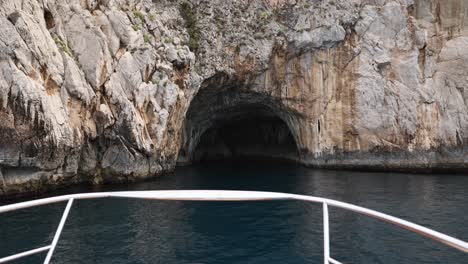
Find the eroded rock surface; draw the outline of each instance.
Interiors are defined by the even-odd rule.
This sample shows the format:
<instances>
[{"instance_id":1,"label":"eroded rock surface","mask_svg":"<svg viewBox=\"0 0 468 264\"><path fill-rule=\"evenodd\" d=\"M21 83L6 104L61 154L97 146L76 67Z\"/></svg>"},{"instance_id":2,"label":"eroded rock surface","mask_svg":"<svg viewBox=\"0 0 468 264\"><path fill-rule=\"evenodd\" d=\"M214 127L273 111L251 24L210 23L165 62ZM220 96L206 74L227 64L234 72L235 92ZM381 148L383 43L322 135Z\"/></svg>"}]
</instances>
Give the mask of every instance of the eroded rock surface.
<instances>
[{"instance_id":1,"label":"eroded rock surface","mask_svg":"<svg viewBox=\"0 0 468 264\"><path fill-rule=\"evenodd\" d=\"M61 185L85 181L97 183L109 181L125 181L154 176L174 168L177 160L189 162L204 132L220 120L227 119L244 107L259 107L284 121L289 128L299 151L300 163L321 166L402 169L468 169L468 163L468 0L321 0L240 0L236 1L210 0L151 1L147 0L12 0L0 2L0 185L0 193L12 193L40 189L44 186Z\"/></svg>"}]
</instances>

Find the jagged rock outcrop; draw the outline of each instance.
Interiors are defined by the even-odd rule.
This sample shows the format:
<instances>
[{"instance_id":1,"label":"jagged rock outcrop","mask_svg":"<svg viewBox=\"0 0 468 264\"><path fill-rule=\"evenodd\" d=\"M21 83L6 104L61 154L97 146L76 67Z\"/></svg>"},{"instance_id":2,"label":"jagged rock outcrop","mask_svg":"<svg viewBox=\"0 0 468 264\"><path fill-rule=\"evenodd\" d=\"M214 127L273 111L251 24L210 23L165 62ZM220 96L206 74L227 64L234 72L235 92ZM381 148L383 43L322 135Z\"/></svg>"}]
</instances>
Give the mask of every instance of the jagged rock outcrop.
<instances>
[{"instance_id":1,"label":"jagged rock outcrop","mask_svg":"<svg viewBox=\"0 0 468 264\"><path fill-rule=\"evenodd\" d=\"M298 162L316 166L404 169L468 169L468 113L468 1L462 0L306 0L242 0L236 1L206 0L153 1L145 0L14 0L0 2L0 193L11 193L79 182L127 181L154 176L174 168L177 160L189 163L204 132L223 120L267 113L282 119L290 130L299 151Z\"/></svg>"}]
</instances>

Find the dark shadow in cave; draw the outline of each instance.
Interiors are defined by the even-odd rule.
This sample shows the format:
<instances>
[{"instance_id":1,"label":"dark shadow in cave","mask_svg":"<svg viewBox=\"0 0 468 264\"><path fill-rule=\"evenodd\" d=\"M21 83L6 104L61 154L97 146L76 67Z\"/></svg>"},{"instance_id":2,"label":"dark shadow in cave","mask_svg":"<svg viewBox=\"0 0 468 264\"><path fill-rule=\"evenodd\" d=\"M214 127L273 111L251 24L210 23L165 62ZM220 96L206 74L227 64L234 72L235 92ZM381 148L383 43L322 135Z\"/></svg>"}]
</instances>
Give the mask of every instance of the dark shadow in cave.
<instances>
[{"instance_id":1,"label":"dark shadow in cave","mask_svg":"<svg viewBox=\"0 0 468 264\"><path fill-rule=\"evenodd\" d=\"M294 161L301 161L298 141L299 132L295 117L296 112L291 111L278 97L264 91L259 91L246 87L246 83L241 82L237 79L230 79L227 75L219 74L212 77L204 82L191 102L184 121L178 159L178 165L188 164L204 160L234 159L280 159Z\"/></svg>"},{"instance_id":2,"label":"dark shadow in cave","mask_svg":"<svg viewBox=\"0 0 468 264\"><path fill-rule=\"evenodd\" d=\"M223 121L207 130L202 136L199 143L195 149L193 157L193 161L224 159L228 158L235 159L258 159L273 158L293 160L297 159L297 149L294 139L285 123L277 117L257 116L245 116L230 120Z\"/></svg>"},{"instance_id":3,"label":"dark shadow in cave","mask_svg":"<svg viewBox=\"0 0 468 264\"><path fill-rule=\"evenodd\" d=\"M287 124L280 118L274 114L267 107L259 105L236 105L235 107L221 110L212 116L210 120L204 128L200 123L192 124L197 128L188 131L197 131L191 134L199 133L199 137L186 138L189 135L184 135L185 139L197 141L186 145L192 147L191 151L188 147L182 147L179 157L186 155L185 160L189 160L189 163L211 160L232 159L262 160L273 159L279 159L293 161L297 161L299 156L297 146L294 138Z\"/></svg>"}]
</instances>

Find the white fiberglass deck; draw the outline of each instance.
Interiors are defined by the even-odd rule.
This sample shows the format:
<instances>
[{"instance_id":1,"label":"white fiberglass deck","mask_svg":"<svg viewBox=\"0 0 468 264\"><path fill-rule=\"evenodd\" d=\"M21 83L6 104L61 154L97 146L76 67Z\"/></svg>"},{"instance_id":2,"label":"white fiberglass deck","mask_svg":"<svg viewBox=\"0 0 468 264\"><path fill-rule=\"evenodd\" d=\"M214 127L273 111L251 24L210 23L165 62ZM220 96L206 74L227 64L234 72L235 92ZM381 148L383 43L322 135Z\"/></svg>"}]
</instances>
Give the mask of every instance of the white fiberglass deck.
<instances>
[{"instance_id":1,"label":"white fiberglass deck","mask_svg":"<svg viewBox=\"0 0 468 264\"><path fill-rule=\"evenodd\" d=\"M87 193L66 195L13 204L0 207L0 213L47 204L68 201L67 205L63 214L52 243L49 245L16 254L11 256L0 258L0 263L3 263L41 252L47 251L48 253L43 263L49 263L59 239L66 220L74 200L83 199L90 199L112 197L163 200L207 201L248 201L271 200L298 200L323 204L324 254L324 264L342 264L330 256L329 239L329 221L328 206L332 206L348 210L374 218L393 224L462 251L468 254L468 243L422 226L383 213L346 203L319 197L282 193L267 192L243 191L203 190L176 190L174 191L147 191L113 192Z\"/></svg>"}]
</instances>

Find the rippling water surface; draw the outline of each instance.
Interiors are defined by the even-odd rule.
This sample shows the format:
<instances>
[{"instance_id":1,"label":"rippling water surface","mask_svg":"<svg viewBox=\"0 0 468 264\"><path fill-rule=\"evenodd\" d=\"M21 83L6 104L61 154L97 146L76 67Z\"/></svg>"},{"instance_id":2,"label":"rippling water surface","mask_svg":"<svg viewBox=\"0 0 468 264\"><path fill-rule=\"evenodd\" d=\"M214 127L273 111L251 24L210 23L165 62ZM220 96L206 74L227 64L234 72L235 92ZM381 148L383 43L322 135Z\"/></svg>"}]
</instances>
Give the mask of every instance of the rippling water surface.
<instances>
[{"instance_id":1,"label":"rippling water surface","mask_svg":"<svg viewBox=\"0 0 468 264\"><path fill-rule=\"evenodd\" d=\"M321 206L299 202L224 202L208 203L204 202L152 201L124 199L101 199L75 202L53 259L53 263L190 263L194 264L229 263L322 263L322 222ZM116 185L97 188L91 187L76 187L47 195L92 191L164 189L220 189L276 191L320 196L353 203L401 217L468 241L468 175L424 175L316 170L291 164L220 162L179 168L175 173L153 181L129 185ZM331 256L345 263L367 264L382 263L468 263L468 255L385 223L339 209L330 208ZM55 204L0 215L0 257L50 243L66 204ZM15 263L40 263L45 254L31 257Z\"/></svg>"}]
</instances>

